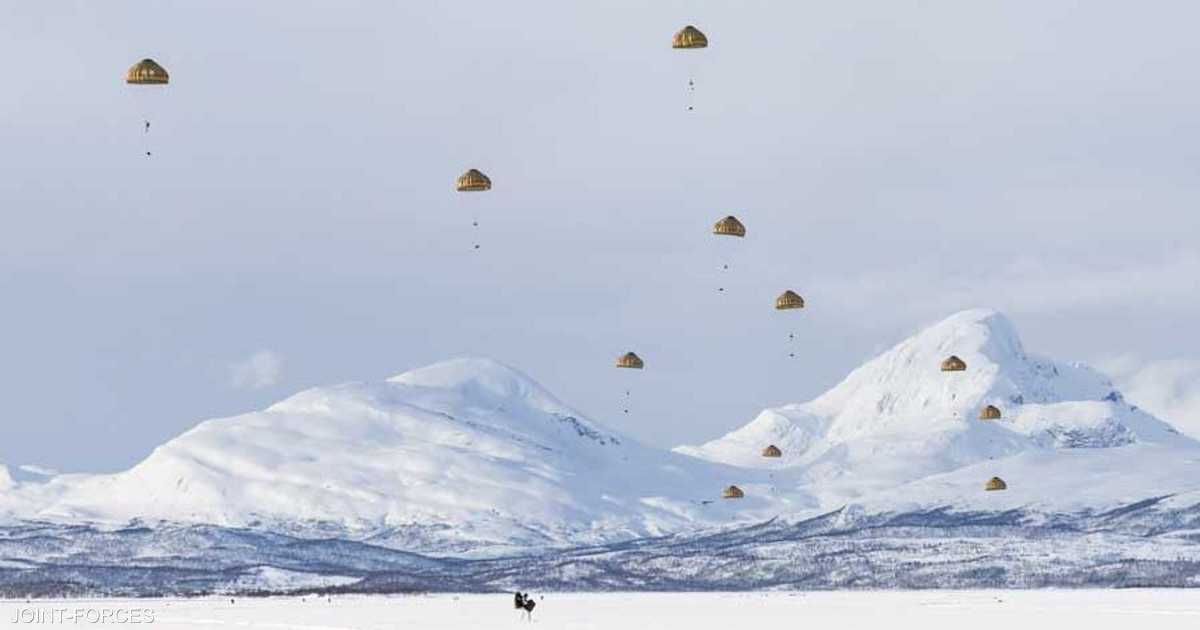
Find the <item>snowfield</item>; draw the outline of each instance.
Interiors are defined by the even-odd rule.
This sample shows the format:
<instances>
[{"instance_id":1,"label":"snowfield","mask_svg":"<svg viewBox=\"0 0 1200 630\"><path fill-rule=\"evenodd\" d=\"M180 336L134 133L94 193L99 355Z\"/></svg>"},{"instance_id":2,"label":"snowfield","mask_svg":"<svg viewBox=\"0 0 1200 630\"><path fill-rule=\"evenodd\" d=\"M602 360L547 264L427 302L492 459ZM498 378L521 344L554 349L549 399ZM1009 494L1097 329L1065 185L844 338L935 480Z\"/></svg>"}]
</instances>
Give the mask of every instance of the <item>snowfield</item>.
<instances>
[{"instance_id":1,"label":"snowfield","mask_svg":"<svg viewBox=\"0 0 1200 630\"><path fill-rule=\"evenodd\" d=\"M523 584L547 590L696 590L871 588L1019 588L1057 586L1200 586L1200 443L1126 401L1107 378L1086 366L1028 355L1009 319L993 310L959 312L897 344L812 401L766 409L749 423L716 440L671 451L649 447L585 417L515 369L488 359L449 360L375 383L353 383L304 391L261 411L205 422L161 446L129 471L108 475L60 475L19 482L0 469L0 594L15 596L204 594L315 589L339 592L496 591ZM943 372L939 364L952 354L966 361L966 371ZM734 483L746 493L742 499L721 499L721 490ZM1006 480L1006 491L983 490L992 476ZM1001 418L979 418L988 404L1001 410ZM778 459L761 456L771 443L783 451Z\"/></svg>"},{"instance_id":2,"label":"snowfield","mask_svg":"<svg viewBox=\"0 0 1200 630\"><path fill-rule=\"evenodd\" d=\"M1162 590L1043 590L1039 591L993 591L879 592L652 594L545 594L534 612L532 626L517 615L509 594L387 597L291 597L222 599L62 600L51 603L4 602L0 608L5 623L38 610L150 609L155 622L145 626L163 630L195 630L229 628L289 628L297 630L385 629L406 628L425 630L507 628L697 630L760 627L914 628L936 630L1086 627L1093 630L1128 628L1130 623L1154 629L1195 628L1200 622L1200 591Z\"/></svg>"}]
</instances>

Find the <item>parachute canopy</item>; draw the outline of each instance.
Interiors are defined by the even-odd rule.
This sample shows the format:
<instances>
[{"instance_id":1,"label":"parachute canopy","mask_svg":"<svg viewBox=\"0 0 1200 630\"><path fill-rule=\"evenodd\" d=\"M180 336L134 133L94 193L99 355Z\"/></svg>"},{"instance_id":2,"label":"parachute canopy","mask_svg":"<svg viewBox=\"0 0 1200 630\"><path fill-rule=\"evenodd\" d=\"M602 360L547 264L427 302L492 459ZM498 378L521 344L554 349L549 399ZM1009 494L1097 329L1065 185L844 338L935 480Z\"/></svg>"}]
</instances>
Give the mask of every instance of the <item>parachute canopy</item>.
<instances>
[{"instance_id":1,"label":"parachute canopy","mask_svg":"<svg viewBox=\"0 0 1200 630\"><path fill-rule=\"evenodd\" d=\"M673 49L691 49L706 48L708 44L707 37L700 31L692 25L687 25L674 35L672 45Z\"/></svg>"},{"instance_id":2,"label":"parachute canopy","mask_svg":"<svg viewBox=\"0 0 1200 630\"><path fill-rule=\"evenodd\" d=\"M775 308L779 310L800 309L804 308L805 304L803 298L792 290L786 290L775 300Z\"/></svg>"},{"instance_id":3,"label":"parachute canopy","mask_svg":"<svg viewBox=\"0 0 1200 630\"><path fill-rule=\"evenodd\" d=\"M986 420L1000 419L1002 416L1001 410L997 407L993 405L988 405L981 409L979 415L979 419Z\"/></svg>"},{"instance_id":4,"label":"parachute canopy","mask_svg":"<svg viewBox=\"0 0 1200 630\"><path fill-rule=\"evenodd\" d=\"M467 171L458 178L456 185L457 191L464 192L486 191L491 189L491 180L479 170L472 168Z\"/></svg>"},{"instance_id":5,"label":"parachute canopy","mask_svg":"<svg viewBox=\"0 0 1200 630\"><path fill-rule=\"evenodd\" d=\"M616 367L621 368L644 369L644 363L642 359L633 352L628 352L616 360Z\"/></svg>"},{"instance_id":6,"label":"parachute canopy","mask_svg":"<svg viewBox=\"0 0 1200 630\"><path fill-rule=\"evenodd\" d=\"M965 362L957 356L952 355L946 359L941 364L940 369L945 372L954 371L965 371L967 367Z\"/></svg>"},{"instance_id":7,"label":"parachute canopy","mask_svg":"<svg viewBox=\"0 0 1200 630\"><path fill-rule=\"evenodd\" d=\"M731 215L718 221L714 224L713 233L717 235L724 235L740 237L744 237L746 233L746 227L735 217Z\"/></svg>"},{"instance_id":8,"label":"parachute canopy","mask_svg":"<svg viewBox=\"0 0 1200 630\"><path fill-rule=\"evenodd\" d=\"M729 499L739 499L744 497L744 492L740 488L735 485L730 485L722 491L722 498Z\"/></svg>"},{"instance_id":9,"label":"parachute canopy","mask_svg":"<svg viewBox=\"0 0 1200 630\"><path fill-rule=\"evenodd\" d=\"M164 85L169 83L169 75L166 69L152 59L146 58L136 63L128 69L126 76L126 83L130 84L149 85Z\"/></svg>"},{"instance_id":10,"label":"parachute canopy","mask_svg":"<svg viewBox=\"0 0 1200 630\"><path fill-rule=\"evenodd\" d=\"M1007 490L1007 485L1000 477L993 477L985 484L985 490L988 491Z\"/></svg>"},{"instance_id":11,"label":"parachute canopy","mask_svg":"<svg viewBox=\"0 0 1200 630\"><path fill-rule=\"evenodd\" d=\"M782 451L776 446L772 444L764 448L762 452L762 456L770 458L778 458L782 456Z\"/></svg>"}]
</instances>

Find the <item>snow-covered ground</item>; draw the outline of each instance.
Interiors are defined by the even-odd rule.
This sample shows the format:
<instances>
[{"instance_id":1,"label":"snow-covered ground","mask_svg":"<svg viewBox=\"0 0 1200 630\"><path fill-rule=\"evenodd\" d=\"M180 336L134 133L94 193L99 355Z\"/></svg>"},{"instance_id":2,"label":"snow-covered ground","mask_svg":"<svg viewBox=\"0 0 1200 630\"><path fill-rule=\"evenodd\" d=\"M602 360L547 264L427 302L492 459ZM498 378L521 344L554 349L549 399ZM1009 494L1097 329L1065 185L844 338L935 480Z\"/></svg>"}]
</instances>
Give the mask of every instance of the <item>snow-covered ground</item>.
<instances>
[{"instance_id":1,"label":"snow-covered ground","mask_svg":"<svg viewBox=\"0 0 1200 630\"><path fill-rule=\"evenodd\" d=\"M1157 629L1194 628L1200 625L1200 592L1184 590L1043 590L1039 591L833 592L662 594L546 594L535 610L532 625L525 621L513 610L510 595L447 595L391 597L298 597L255 599L210 598L189 600L65 600L0 603L3 622L14 627L37 624L13 624L15 618L56 609L71 611L149 609L155 622L141 626L160 630L221 628L362 629L471 629L528 627L574 629L674 629L699 630L755 627L906 628L962 630L1064 628L1086 627L1092 630L1137 626Z\"/></svg>"}]
</instances>

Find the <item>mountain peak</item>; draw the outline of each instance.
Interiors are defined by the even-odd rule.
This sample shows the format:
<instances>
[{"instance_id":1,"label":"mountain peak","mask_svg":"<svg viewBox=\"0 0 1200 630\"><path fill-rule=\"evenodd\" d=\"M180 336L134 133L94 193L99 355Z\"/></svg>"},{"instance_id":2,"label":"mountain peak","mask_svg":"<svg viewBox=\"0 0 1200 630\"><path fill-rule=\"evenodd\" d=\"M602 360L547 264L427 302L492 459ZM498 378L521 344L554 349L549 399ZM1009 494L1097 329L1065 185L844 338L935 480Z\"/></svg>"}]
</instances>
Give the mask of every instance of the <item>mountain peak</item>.
<instances>
[{"instance_id":1,"label":"mountain peak","mask_svg":"<svg viewBox=\"0 0 1200 630\"><path fill-rule=\"evenodd\" d=\"M955 355L965 359L965 354L981 354L994 362L1009 358L1023 358L1025 353L1015 327L1007 316L996 310L984 308L976 308L958 312L926 328L897 347L897 349L906 344L925 349L934 349L947 356Z\"/></svg>"},{"instance_id":2,"label":"mountain peak","mask_svg":"<svg viewBox=\"0 0 1200 630\"><path fill-rule=\"evenodd\" d=\"M751 423L705 445L680 447L680 452L719 462L759 468L805 467L821 475L848 475L865 470L884 470L898 476L935 472L1032 449L1123 446L1138 441L1169 442L1177 438L1169 426L1128 405L1106 377L1085 366L1028 356L1011 321L999 311L979 308L956 313L924 329L852 371L842 382L810 402L765 410ZM784 457L766 461L757 454L768 442L780 445ZM944 365L949 357L961 358L962 364Z\"/></svg>"},{"instance_id":3,"label":"mountain peak","mask_svg":"<svg viewBox=\"0 0 1200 630\"><path fill-rule=\"evenodd\" d=\"M533 383L531 378L517 369L497 360L485 357L461 357L441 361L425 366L407 371L386 380L392 382L428 386L445 386L452 383L461 383L466 381L487 378Z\"/></svg>"},{"instance_id":4,"label":"mountain peak","mask_svg":"<svg viewBox=\"0 0 1200 630\"><path fill-rule=\"evenodd\" d=\"M1063 364L1031 357L1026 353L1015 327L1006 315L992 309L978 308L956 313L923 329L855 370L841 383L812 402L815 407L863 418L926 418L964 417L977 407L994 404L1002 408L1029 403L1051 403L1065 400L1100 399L1112 393L1111 383L1089 368L1075 364ZM953 368L942 364L955 356L966 365Z\"/></svg>"},{"instance_id":5,"label":"mountain peak","mask_svg":"<svg viewBox=\"0 0 1200 630\"><path fill-rule=\"evenodd\" d=\"M439 362L423 367L411 370L387 379L387 383L417 389L427 389L454 392L468 399L472 398L491 402L522 400L530 406L546 413L576 416L582 415L562 402L533 379L518 369L494 359L479 357L464 357Z\"/></svg>"},{"instance_id":6,"label":"mountain peak","mask_svg":"<svg viewBox=\"0 0 1200 630\"><path fill-rule=\"evenodd\" d=\"M514 367L493 359L481 357L462 357L438 362L424 367L413 369L387 379L389 383L419 387L430 387L454 389L466 387L479 387L504 395L536 393L543 395L549 394L530 377Z\"/></svg>"}]
</instances>

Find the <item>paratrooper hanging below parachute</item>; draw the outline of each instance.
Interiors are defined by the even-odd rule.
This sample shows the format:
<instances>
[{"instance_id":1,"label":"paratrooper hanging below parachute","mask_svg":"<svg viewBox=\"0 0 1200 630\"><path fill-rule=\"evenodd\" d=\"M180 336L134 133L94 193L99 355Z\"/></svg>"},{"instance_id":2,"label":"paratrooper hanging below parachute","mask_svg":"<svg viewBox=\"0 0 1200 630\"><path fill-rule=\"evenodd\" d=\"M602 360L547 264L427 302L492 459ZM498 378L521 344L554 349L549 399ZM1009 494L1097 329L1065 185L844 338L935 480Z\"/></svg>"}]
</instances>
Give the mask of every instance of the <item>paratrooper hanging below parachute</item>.
<instances>
[{"instance_id":1,"label":"paratrooper hanging below parachute","mask_svg":"<svg viewBox=\"0 0 1200 630\"><path fill-rule=\"evenodd\" d=\"M618 368L637 369L644 369L644 362L635 352L628 352L617 359L615 366ZM631 389L625 389L625 403L623 413L629 414L629 401L631 394Z\"/></svg>"},{"instance_id":2,"label":"paratrooper hanging below parachute","mask_svg":"<svg viewBox=\"0 0 1200 630\"><path fill-rule=\"evenodd\" d=\"M471 168L456 179L456 190L459 192L481 192L491 190L492 183L489 177L475 168ZM477 230L479 226L479 214L477 209L472 211L472 226ZM480 250L480 245L477 241L472 248L475 250Z\"/></svg>"},{"instance_id":3,"label":"paratrooper hanging below parachute","mask_svg":"<svg viewBox=\"0 0 1200 630\"><path fill-rule=\"evenodd\" d=\"M708 44L707 38L702 32L692 25L687 25L673 36L672 48L679 50L691 50L707 48ZM695 74L694 69L689 68L688 92L688 100L687 111L694 111Z\"/></svg>"},{"instance_id":4,"label":"paratrooper hanging below parachute","mask_svg":"<svg viewBox=\"0 0 1200 630\"><path fill-rule=\"evenodd\" d=\"M169 73L165 68L150 58L145 58L131 66L126 72L125 81L128 85L141 86L166 86L169 82ZM138 105L142 115L144 136L148 136L153 116L152 107L154 95L146 92L157 92L159 87L139 87L134 89L137 93ZM143 147L145 155L149 158L152 154L148 147Z\"/></svg>"},{"instance_id":5,"label":"paratrooper hanging below parachute","mask_svg":"<svg viewBox=\"0 0 1200 630\"><path fill-rule=\"evenodd\" d=\"M787 290L778 296L775 302L775 310L796 310L805 308L805 303L802 297L798 294L791 290ZM789 342L794 344L795 338L795 332L789 332ZM794 359L795 355L794 351L789 351L789 357Z\"/></svg>"},{"instance_id":6,"label":"paratrooper hanging below parachute","mask_svg":"<svg viewBox=\"0 0 1200 630\"><path fill-rule=\"evenodd\" d=\"M741 238L745 237L746 229L744 225L735 217L731 215L721 219L714 224L713 231L713 235L724 236L731 236ZM722 265L722 271L727 271L731 268L729 262L724 262ZM718 292L724 292L726 288L719 286Z\"/></svg>"}]
</instances>

